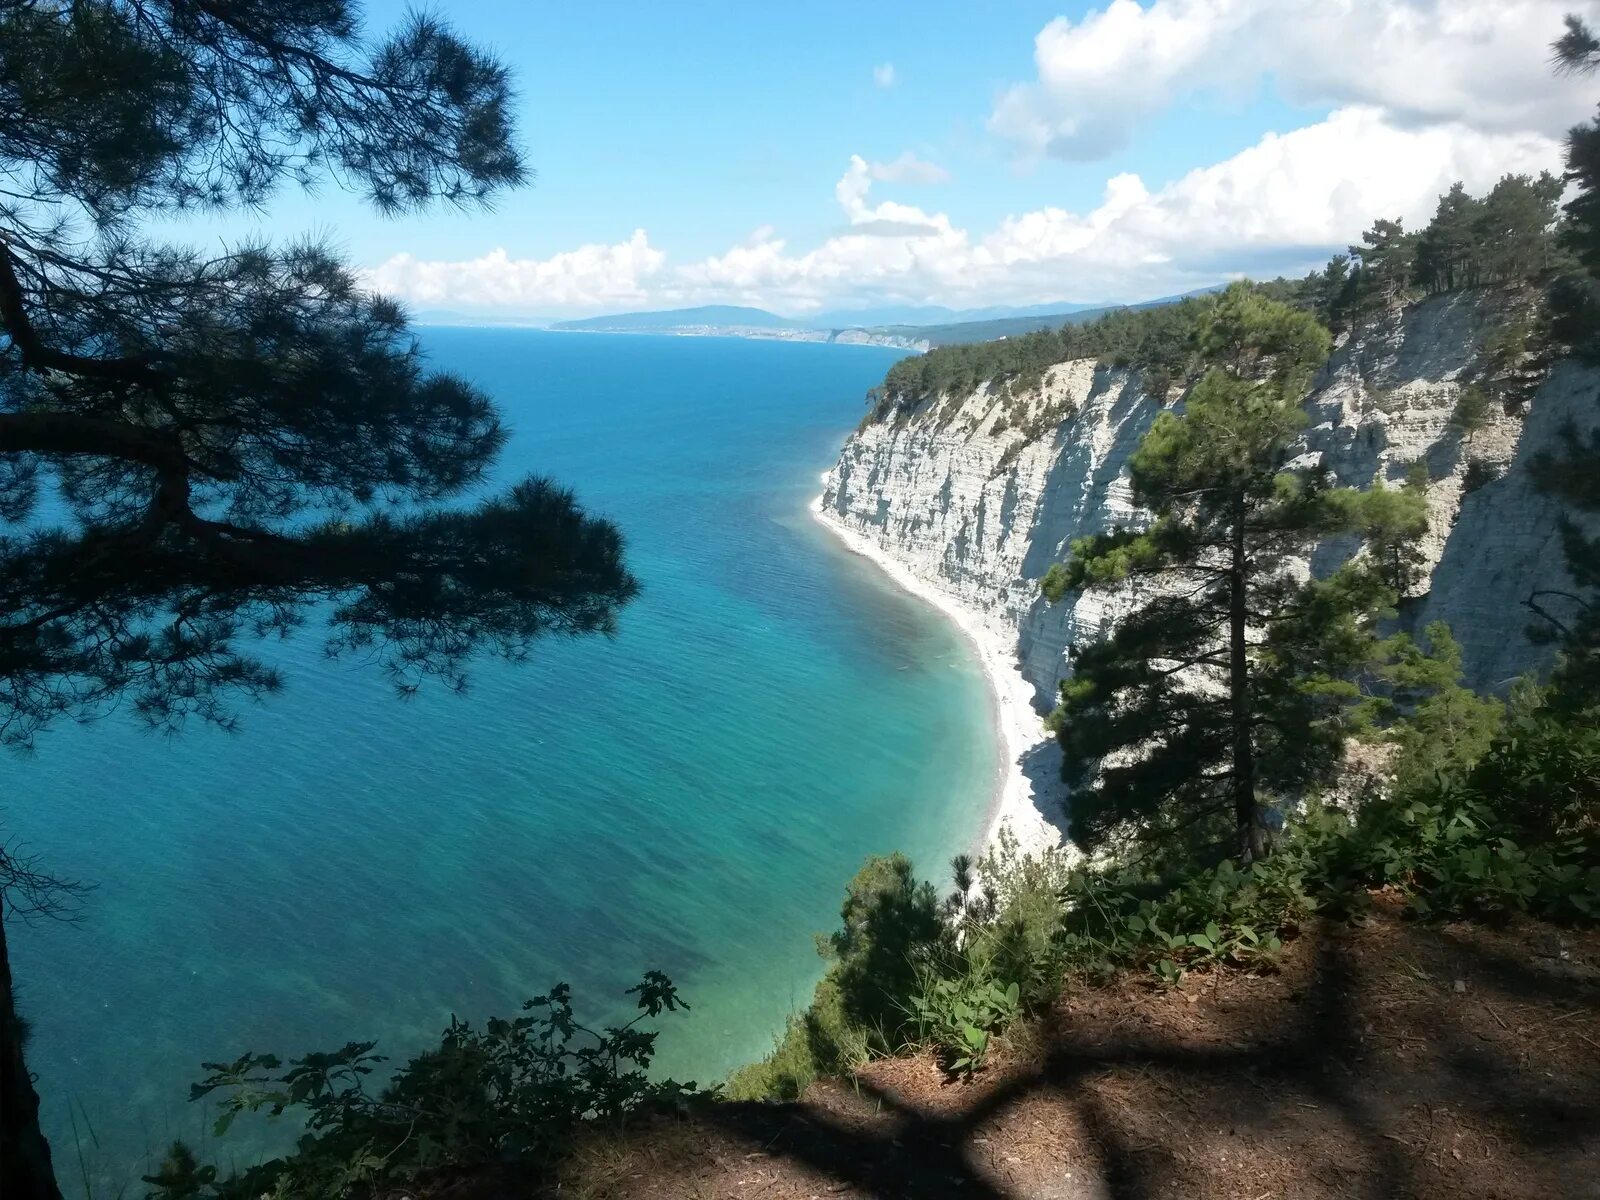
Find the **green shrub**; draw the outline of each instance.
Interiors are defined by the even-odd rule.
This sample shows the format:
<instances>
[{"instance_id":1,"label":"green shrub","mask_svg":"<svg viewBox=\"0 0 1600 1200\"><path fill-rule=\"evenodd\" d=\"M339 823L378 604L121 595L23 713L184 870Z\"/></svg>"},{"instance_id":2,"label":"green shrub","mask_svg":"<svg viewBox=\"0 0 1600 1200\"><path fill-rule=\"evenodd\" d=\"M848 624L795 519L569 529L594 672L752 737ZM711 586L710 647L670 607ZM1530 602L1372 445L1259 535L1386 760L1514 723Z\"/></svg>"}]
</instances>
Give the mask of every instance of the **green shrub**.
<instances>
[{"instance_id":1,"label":"green shrub","mask_svg":"<svg viewBox=\"0 0 1600 1200\"><path fill-rule=\"evenodd\" d=\"M871 1032L877 1050L895 1050L894 1035L903 1020L904 1002L917 985L919 967L952 942L952 933L941 917L938 897L931 884L917 881L910 861L902 854L871 857L849 883L841 910L841 927L827 938L826 949L836 961L830 974L838 990L841 1009L851 1025Z\"/></svg>"},{"instance_id":2,"label":"green shrub","mask_svg":"<svg viewBox=\"0 0 1600 1200\"><path fill-rule=\"evenodd\" d=\"M1554 706L1555 692L1526 687L1512 691L1509 714L1501 733L1473 771L1472 782L1477 794L1493 807L1499 819L1525 841L1578 837L1592 840L1600 836L1600 708L1593 707L1564 711Z\"/></svg>"},{"instance_id":3,"label":"green shrub","mask_svg":"<svg viewBox=\"0 0 1600 1200\"><path fill-rule=\"evenodd\" d=\"M1478 384L1471 384L1460 391L1449 422L1449 427L1467 439L1487 425L1491 417L1493 404L1488 392Z\"/></svg>"},{"instance_id":4,"label":"green shrub","mask_svg":"<svg viewBox=\"0 0 1600 1200\"><path fill-rule=\"evenodd\" d=\"M1177 983L1188 969L1222 963L1253 969L1270 965L1282 947L1282 937L1316 906L1302 886L1302 874L1293 859L1275 856L1243 868L1229 860L1208 868L1189 868L1165 879L1154 867L1139 865L1118 868L1082 869L1073 876L1063 894L1066 913L1062 938L1071 972L1100 979L1128 966L1148 968L1166 983Z\"/></svg>"},{"instance_id":5,"label":"green shrub","mask_svg":"<svg viewBox=\"0 0 1600 1200\"><path fill-rule=\"evenodd\" d=\"M830 974L819 983L810 1006L803 1012L790 1017L772 1053L767 1058L738 1069L724 1085L723 1094L732 1100L797 1100L816 1079L846 1072L865 1064L872 1052L873 1036L846 1017L835 978Z\"/></svg>"},{"instance_id":6,"label":"green shrub","mask_svg":"<svg viewBox=\"0 0 1600 1200\"><path fill-rule=\"evenodd\" d=\"M983 1066L992 1034L1003 1030L1019 1013L1020 989L1015 981L1004 985L989 976L985 970L965 970L953 977L944 977L937 968L928 967L908 1009L918 1044L933 1046L948 1072L969 1075Z\"/></svg>"},{"instance_id":7,"label":"green shrub","mask_svg":"<svg viewBox=\"0 0 1600 1200\"><path fill-rule=\"evenodd\" d=\"M771 1055L736 1072L725 1084L725 1094L734 1099L795 1099L817 1078L857 1067L873 1053L892 1053L905 1045L906 1010L925 965L954 947L954 932L941 915L939 899L931 884L917 882L910 861L899 853L869 858L847 886L837 931L819 940L819 953L833 962L805 1011L791 1018Z\"/></svg>"},{"instance_id":8,"label":"green shrub","mask_svg":"<svg viewBox=\"0 0 1600 1200\"><path fill-rule=\"evenodd\" d=\"M693 1093L695 1085L648 1077L657 1033L639 1028L641 1021L685 1006L668 977L652 971L629 994L637 996L639 1014L623 1026L592 1030L575 1019L567 984L529 1000L515 1020L490 1019L481 1031L453 1017L438 1046L406 1063L379 1094L370 1093L366 1083L383 1059L367 1041L283 1063L276 1055L247 1053L228 1063L205 1063L209 1076L191 1088L191 1101L213 1095L221 1100L215 1133L222 1136L239 1114L265 1110L274 1118L293 1108L303 1113L306 1131L294 1153L221 1181L180 1144L173 1146L160 1173L146 1178L152 1200L176 1200L180 1197L292 1197L296 1200L330 1200L405 1182L444 1168L491 1162L519 1161L535 1175L558 1157L580 1125L598 1122L620 1128L633 1113L665 1106Z\"/></svg>"},{"instance_id":9,"label":"green shrub","mask_svg":"<svg viewBox=\"0 0 1600 1200\"><path fill-rule=\"evenodd\" d=\"M1064 911L1060 895L1073 869L1068 851L1054 848L1039 854L1024 855L1009 828L1002 827L993 846L976 865L975 886L962 886L961 872L957 871L957 890L967 897L958 926L963 953L970 962L982 963L993 978L1018 983L1025 1008L1049 1002L1057 995L1064 970L1060 940Z\"/></svg>"},{"instance_id":10,"label":"green shrub","mask_svg":"<svg viewBox=\"0 0 1600 1200\"><path fill-rule=\"evenodd\" d=\"M1428 917L1482 916L1505 911L1525 911L1564 919L1600 917L1600 863L1591 844L1574 835L1525 844L1515 836L1516 830L1497 807L1480 798L1470 783L1442 781L1431 794L1372 800L1356 818L1299 853L1310 868L1307 881L1334 904L1346 907L1363 902L1367 888L1390 887L1402 894L1415 914Z\"/></svg>"},{"instance_id":11,"label":"green shrub","mask_svg":"<svg viewBox=\"0 0 1600 1200\"><path fill-rule=\"evenodd\" d=\"M1413 910L1424 916L1466 916L1514 910L1561 919L1600 918L1600 723L1590 713L1567 714L1550 708L1540 688L1517 687L1502 727L1468 771L1461 762L1425 777L1418 773L1392 795L1368 802L1354 816L1312 809L1295 820L1286 850L1302 871L1308 889L1326 903L1347 907L1361 902L1368 887L1390 887L1404 895Z\"/></svg>"}]
</instances>

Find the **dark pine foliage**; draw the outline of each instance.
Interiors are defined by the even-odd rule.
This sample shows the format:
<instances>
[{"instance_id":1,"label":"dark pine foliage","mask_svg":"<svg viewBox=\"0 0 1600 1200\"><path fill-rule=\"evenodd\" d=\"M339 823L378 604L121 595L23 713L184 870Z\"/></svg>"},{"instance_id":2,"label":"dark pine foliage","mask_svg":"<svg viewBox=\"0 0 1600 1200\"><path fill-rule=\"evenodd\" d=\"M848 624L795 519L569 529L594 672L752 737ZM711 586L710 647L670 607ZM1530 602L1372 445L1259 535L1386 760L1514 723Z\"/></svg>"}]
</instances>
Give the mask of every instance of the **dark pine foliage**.
<instances>
[{"instance_id":1,"label":"dark pine foliage","mask_svg":"<svg viewBox=\"0 0 1600 1200\"><path fill-rule=\"evenodd\" d=\"M1270 803L1326 778L1337 762L1346 728L1340 716L1357 697L1348 676L1374 654L1374 622L1395 600L1382 561L1363 558L1323 580L1302 581L1292 558L1331 533L1354 533L1378 542L1414 524L1421 496L1378 489L1368 494L1329 486L1320 470L1290 469L1291 448L1305 421L1302 402L1311 378L1330 350L1328 332L1311 317L1239 284L1220 295L1201 328L1198 346L1207 372L1190 392L1182 413L1160 413L1130 463L1135 500L1156 515L1149 528L1123 528L1073 542L1071 562L1050 568L1041 587L1052 602L1090 585L1138 584L1139 605L1108 638L1078 648L1053 721L1064 750L1064 777L1072 785L1071 834L1087 850L1124 838L1206 844L1225 836L1245 862L1263 857L1270 847Z\"/></svg>"},{"instance_id":2,"label":"dark pine foliage","mask_svg":"<svg viewBox=\"0 0 1600 1200\"><path fill-rule=\"evenodd\" d=\"M1600 117L1573 128L1568 134L1566 180L1574 195L1565 207L1564 245L1576 263L1554 283L1551 294L1555 334L1583 358L1600 362ZM1536 630L1560 641L1565 656L1556 676L1555 704L1592 722L1600 717L1600 537L1589 535L1579 523L1564 514L1560 530L1575 591L1534 591L1526 601L1539 620ZM1533 464L1536 482L1572 510L1600 514L1600 433L1567 427L1559 452L1541 455ZM1590 75L1600 64L1600 38L1577 16L1568 16L1566 33L1552 45L1557 70Z\"/></svg>"},{"instance_id":3,"label":"dark pine foliage","mask_svg":"<svg viewBox=\"0 0 1600 1200\"><path fill-rule=\"evenodd\" d=\"M243 245L214 257L155 242L144 231L150 217L265 205L277 187L332 182L391 214L435 202L475 208L528 175L512 139L506 70L431 17L412 17L388 39L366 40L350 0L94 0L71 3L0 2L0 521L0 742L23 748L56 719L92 717L121 702L154 727L173 730L191 716L231 726L237 702L274 690L280 679L249 643L325 620L331 652L361 650L408 692L430 675L458 688L474 655L524 656L539 635L607 632L634 589L615 528L584 514L567 492L538 478L463 504L487 477L507 434L491 401L464 380L429 370L395 303L363 293L352 273L321 245ZM8 1199L56 1196L5 972L0 971L0 1190Z\"/></svg>"},{"instance_id":4,"label":"dark pine foliage","mask_svg":"<svg viewBox=\"0 0 1600 1200\"><path fill-rule=\"evenodd\" d=\"M259 696L279 680L243 643L295 627L315 608L330 615L333 648L371 651L406 690L431 673L459 687L465 660L482 650L516 658L542 633L606 631L633 589L614 528L585 516L561 488L532 479L475 508L442 505L482 482L506 436L491 400L461 379L429 371L397 305L361 291L351 273L321 246L244 246L214 259L140 238L141 217L199 206L259 205L279 182L333 178L390 212L432 200L477 205L525 175L509 134L505 72L431 20L418 19L363 56L351 6L330 0L9 6L0 17L0 438L0 510L11 529L0 541L0 740L23 745L56 717L89 715L126 696L150 723L171 728L190 715L230 723L229 696Z\"/></svg>"}]
</instances>

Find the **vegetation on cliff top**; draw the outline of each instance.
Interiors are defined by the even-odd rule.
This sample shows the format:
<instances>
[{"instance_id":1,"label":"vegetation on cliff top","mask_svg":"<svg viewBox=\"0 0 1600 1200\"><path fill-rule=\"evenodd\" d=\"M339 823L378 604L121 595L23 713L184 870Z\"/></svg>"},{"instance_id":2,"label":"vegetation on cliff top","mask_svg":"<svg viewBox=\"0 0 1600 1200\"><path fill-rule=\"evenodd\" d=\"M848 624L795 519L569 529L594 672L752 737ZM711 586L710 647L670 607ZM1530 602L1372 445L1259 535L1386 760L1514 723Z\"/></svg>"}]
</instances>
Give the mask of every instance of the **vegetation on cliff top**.
<instances>
[{"instance_id":1,"label":"vegetation on cliff top","mask_svg":"<svg viewBox=\"0 0 1600 1200\"><path fill-rule=\"evenodd\" d=\"M1279 279L1253 285L1263 296L1308 311L1337 333L1413 297L1484 285L1517 286L1562 279L1570 272L1577 228L1585 218L1581 200L1569 205L1565 218L1558 213L1563 181L1546 172L1538 176L1506 175L1483 197L1469 196L1459 182L1440 198L1436 215L1422 231L1408 234L1400 221L1379 219L1350 250L1300 280ZM937 396L967 394L986 384L1020 393L1037 387L1051 365L1086 358L1141 374L1149 394L1164 399L1172 387L1187 385L1204 366L1197 339L1216 296L1198 296L1155 307L1116 310L1092 321L990 342L940 347L896 363L868 397L869 421L892 419ZM1573 146L1584 146L1579 130Z\"/></svg>"}]
</instances>

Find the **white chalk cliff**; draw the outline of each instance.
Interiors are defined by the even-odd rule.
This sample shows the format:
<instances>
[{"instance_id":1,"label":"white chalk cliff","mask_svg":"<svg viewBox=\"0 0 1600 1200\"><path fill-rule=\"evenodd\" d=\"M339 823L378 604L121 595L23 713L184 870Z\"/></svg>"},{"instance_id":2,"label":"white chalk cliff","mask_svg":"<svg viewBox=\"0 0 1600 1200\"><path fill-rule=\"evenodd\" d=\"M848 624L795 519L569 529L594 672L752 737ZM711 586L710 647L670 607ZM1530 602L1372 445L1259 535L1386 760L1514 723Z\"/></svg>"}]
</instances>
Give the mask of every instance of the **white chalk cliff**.
<instances>
[{"instance_id":1,"label":"white chalk cliff","mask_svg":"<svg viewBox=\"0 0 1600 1200\"><path fill-rule=\"evenodd\" d=\"M1128 372L1077 360L1052 367L1040 388L1022 397L990 389L928 401L909 414L866 425L849 438L825 483L821 514L976 616L993 634L1011 642L1040 712L1051 707L1073 643L1102 635L1128 607L1126 593L1091 590L1050 606L1040 596L1037 583L1051 564L1068 557L1071 539L1141 518L1132 503L1126 463L1160 407ZM1535 488L1527 464L1541 450L1556 450L1568 421L1585 430L1600 424L1600 370L1557 360L1514 415L1492 405L1486 425L1465 436L1451 424L1461 391L1485 372L1484 336L1504 322L1510 299L1478 292L1431 298L1342 337L1308 401L1307 453L1322 455L1341 484L1367 486L1380 477L1398 483L1419 459L1428 466L1431 530L1425 544L1429 577L1406 604L1403 619L1415 627L1442 617L1462 644L1470 684L1493 687L1548 663L1551 651L1527 638L1529 591L1570 587L1558 529L1561 505ZM1327 566L1349 550L1327 545L1313 559L1314 568ZM1464 495L1463 481L1474 458L1476 477L1499 476Z\"/></svg>"}]
</instances>

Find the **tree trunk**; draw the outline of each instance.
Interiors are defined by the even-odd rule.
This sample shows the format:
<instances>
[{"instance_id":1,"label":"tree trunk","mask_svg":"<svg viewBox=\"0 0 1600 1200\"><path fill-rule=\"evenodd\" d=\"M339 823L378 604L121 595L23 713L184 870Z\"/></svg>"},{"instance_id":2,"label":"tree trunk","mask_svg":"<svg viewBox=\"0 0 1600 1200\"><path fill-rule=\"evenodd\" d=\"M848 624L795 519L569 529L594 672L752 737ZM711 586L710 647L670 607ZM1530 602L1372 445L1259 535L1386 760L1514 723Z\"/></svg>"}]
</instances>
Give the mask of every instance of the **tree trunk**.
<instances>
[{"instance_id":1,"label":"tree trunk","mask_svg":"<svg viewBox=\"0 0 1600 1200\"><path fill-rule=\"evenodd\" d=\"M23 1029L16 1012L4 927L4 898L0 895L0 1196L7 1200L63 1200L52 1169L50 1150L39 1126L39 1101L24 1060Z\"/></svg>"},{"instance_id":2,"label":"tree trunk","mask_svg":"<svg viewBox=\"0 0 1600 1200\"><path fill-rule=\"evenodd\" d=\"M1245 507L1242 499L1235 507L1229 578L1230 606L1230 649L1229 680L1232 720L1232 784L1234 813L1241 860L1247 863L1264 857L1267 851L1266 832L1256 798L1247 634L1247 563L1245 539Z\"/></svg>"}]
</instances>

